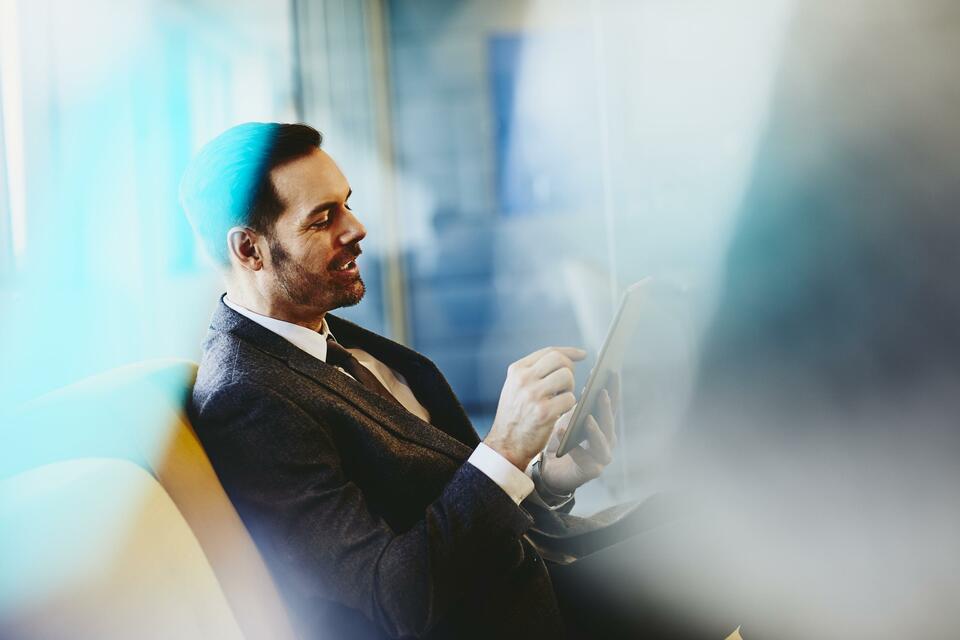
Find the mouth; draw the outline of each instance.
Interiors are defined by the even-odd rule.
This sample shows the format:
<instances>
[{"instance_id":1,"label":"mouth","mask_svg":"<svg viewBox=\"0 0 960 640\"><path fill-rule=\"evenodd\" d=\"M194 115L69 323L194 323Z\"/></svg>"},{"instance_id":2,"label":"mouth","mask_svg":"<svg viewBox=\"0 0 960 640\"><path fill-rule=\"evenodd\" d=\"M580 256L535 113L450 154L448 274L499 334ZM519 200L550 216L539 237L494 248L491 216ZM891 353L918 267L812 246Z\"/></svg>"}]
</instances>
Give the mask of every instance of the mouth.
<instances>
[{"instance_id":1,"label":"mouth","mask_svg":"<svg viewBox=\"0 0 960 640\"><path fill-rule=\"evenodd\" d=\"M342 256L331 263L330 270L335 272L348 274L358 270L356 259L362 252L358 246L356 248L348 251Z\"/></svg>"},{"instance_id":2,"label":"mouth","mask_svg":"<svg viewBox=\"0 0 960 640\"><path fill-rule=\"evenodd\" d=\"M342 272L350 271L356 269L357 267L356 261L352 259L348 262L338 267L333 268L333 271Z\"/></svg>"}]
</instances>

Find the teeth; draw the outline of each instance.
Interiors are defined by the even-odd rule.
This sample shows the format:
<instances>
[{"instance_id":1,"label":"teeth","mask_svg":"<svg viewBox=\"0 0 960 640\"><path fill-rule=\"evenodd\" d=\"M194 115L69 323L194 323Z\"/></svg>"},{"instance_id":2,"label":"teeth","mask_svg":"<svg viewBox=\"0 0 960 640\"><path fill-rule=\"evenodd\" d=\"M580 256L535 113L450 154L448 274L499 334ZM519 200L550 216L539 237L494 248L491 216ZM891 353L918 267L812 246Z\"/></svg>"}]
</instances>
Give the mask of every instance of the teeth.
<instances>
[{"instance_id":1,"label":"teeth","mask_svg":"<svg viewBox=\"0 0 960 640\"><path fill-rule=\"evenodd\" d=\"M355 265L355 261L351 261L337 268L337 270L341 270L341 271L350 269Z\"/></svg>"}]
</instances>

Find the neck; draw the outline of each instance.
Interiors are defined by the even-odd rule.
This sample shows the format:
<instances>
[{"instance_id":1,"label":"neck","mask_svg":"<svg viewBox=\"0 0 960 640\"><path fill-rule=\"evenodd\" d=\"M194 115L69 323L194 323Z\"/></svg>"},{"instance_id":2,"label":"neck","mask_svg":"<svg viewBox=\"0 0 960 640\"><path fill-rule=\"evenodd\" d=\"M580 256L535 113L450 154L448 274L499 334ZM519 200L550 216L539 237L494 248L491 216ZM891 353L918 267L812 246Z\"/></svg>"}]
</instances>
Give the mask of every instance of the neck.
<instances>
[{"instance_id":1,"label":"neck","mask_svg":"<svg viewBox=\"0 0 960 640\"><path fill-rule=\"evenodd\" d=\"M228 278L226 292L230 301L251 311L265 316L303 326L313 331L320 331L326 312L318 312L315 309L293 303L279 295L271 295L262 291L252 283L240 281L236 278Z\"/></svg>"}]
</instances>

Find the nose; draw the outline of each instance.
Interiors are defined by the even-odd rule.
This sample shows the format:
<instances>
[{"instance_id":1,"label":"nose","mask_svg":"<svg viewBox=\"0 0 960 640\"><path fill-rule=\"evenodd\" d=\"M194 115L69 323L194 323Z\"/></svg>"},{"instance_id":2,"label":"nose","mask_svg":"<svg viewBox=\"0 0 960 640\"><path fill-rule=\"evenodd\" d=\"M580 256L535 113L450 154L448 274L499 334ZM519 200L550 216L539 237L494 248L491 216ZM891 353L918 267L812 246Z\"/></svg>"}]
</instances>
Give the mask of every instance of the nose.
<instances>
[{"instance_id":1,"label":"nose","mask_svg":"<svg viewBox=\"0 0 960 640\"><path fill-rule=\"evenodd\" d=\"M344 228L338 237L339 244L346 246L358 242L364 239L366 235L366 230L363 225L351 211L345 209L343 218L344 224Z\"/></svg>"}]
</instances>

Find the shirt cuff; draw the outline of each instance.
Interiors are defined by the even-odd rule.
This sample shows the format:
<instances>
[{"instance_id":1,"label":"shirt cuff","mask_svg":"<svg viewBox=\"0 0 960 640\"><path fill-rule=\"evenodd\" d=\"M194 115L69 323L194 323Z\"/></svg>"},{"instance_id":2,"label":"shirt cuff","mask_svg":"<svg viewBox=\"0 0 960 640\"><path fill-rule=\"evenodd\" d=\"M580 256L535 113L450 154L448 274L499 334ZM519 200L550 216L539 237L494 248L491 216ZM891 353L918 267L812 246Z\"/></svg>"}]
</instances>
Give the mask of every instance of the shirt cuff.
<instances>
[{"instance_id":1,"label":"shirt cuff","mask_svg":"<svg viewBox=\"0 0 960 640\"><path fill-rule=\"evenodd\" d=\"M487 476L502 489L518 506L534 489L534 484L531 478L490 447L481 442L470 456L467 461Z\"/></svg>"}]
</instances>

